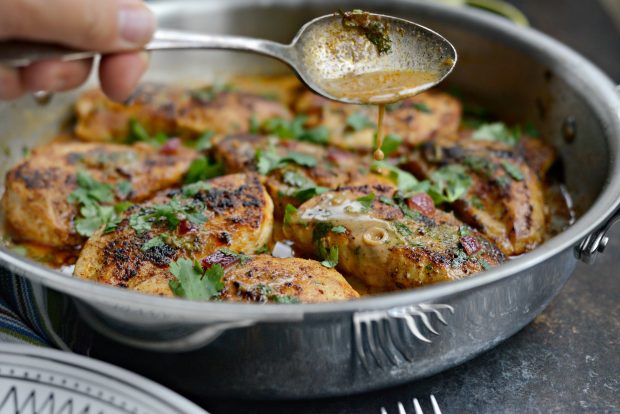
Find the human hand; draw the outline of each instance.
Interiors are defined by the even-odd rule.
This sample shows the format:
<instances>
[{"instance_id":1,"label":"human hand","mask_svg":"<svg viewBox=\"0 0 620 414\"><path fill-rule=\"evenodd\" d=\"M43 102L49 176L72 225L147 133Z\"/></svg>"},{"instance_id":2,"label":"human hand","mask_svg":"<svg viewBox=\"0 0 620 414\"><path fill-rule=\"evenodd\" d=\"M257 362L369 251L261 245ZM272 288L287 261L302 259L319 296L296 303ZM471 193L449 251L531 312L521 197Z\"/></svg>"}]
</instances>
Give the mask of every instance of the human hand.
<instances>
[{"instance_id":1,"label":"human hand","mask_svg":"<svg viewBox=\"0 0 620 414\"><path fill-rule=\"evenodd\" d=\"M42 41L102 52L116 52L102 58L99 68L99 76L103 91L113 100L122 101L129 97L147 67L148 59L146 52L134 52L150 40L156 27L155 17L141 0L0 0L0 40L17 39ZM24 68L11 68L0 65L0 100L14 99L27 92L44 91L54 92L72 89L82 84L89 76L92 65L92 59L64 62L49 60L34 63Z\"/></svg>"}]
</instances>

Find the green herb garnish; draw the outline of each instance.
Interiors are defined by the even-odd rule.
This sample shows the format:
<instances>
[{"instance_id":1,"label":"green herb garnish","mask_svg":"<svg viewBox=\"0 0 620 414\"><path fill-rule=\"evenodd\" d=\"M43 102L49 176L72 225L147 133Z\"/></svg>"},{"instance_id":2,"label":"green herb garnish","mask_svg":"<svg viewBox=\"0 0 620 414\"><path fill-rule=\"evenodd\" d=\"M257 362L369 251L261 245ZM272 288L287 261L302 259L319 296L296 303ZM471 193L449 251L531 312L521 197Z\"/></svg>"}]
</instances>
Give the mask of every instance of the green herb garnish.
<instances>
[{"instance_id":1,"label":"green herb garnish","mask_svg":"<svg viewBox=\"0 0 620 414\"><path fill-rule=\"evenodd\" d=\"M414 233L409 227L404 224L400 222L395 221L393 223L398 233L405 237L412 235Z\"/></svg>"},{"instance_id":2,"label":"green herb garnish","mask_svg":"<svg viewBox=\"0 0 620 414\"><path fill-rule=\"evenodd\" d=\"M202 151L210 149L212 146L211 140L214 135L214 131L207 130L199 137L195 141L190 144L192 148L198 151Z\"/></svg>"},{"instance_id":3,"label":"green herb garnish","mask_svg":"<svg viewBox=\"0 0 620 414\"><path fill-rule=\"evenodd\" d=\"M430 107L426 104L421 102L414 102L412 105L417 111L425 113L432 113L432 111Z\"/></svg>"},{"instance_id":4,"label":"green herb garnish","mask_svg":"<svg viewBox=\"0 0 620 414\"><path fill-rule=\"evenodd\" d=\"M347 127L354 131L358 131L370 128L376 128L376 124L369 119L367 115L361 112L355 112L347 117L346 122Z\"/></svg>"},{"instance_id":5,"label":"green herb garnish","mask_svg":"<svg viewBox=\"0 0 620 414\"><path fill-rule=\"evenodd\" d=\"M332 227L331 230L332 232L337 234L341 234L345 233L347 229L344 226L340 225L338 226Z\"/></svg>"},{"instance_id":6,"label":"green herb garnish","mask_svg":"<svg viewBox=\"0 0 620 414\"><path fill-rule=\"evenodd\" d=\"M297 213L297 208L290 204L286 204L285 211L283 221L285 225L291 225L293 216Z\"/></svg>"},{"instance_id":7,"label":"green herb garnish","mask_svg":"<svg viewBox=\"0 0 620 414\"><path fill-rule=\"evenodd\" d=\"M159 204L143 207L138 211L131 215L129 219L129 224L138 234L142 234L152 229L154 224L166 224L170 230L175 229L184 218L193 224L198 225L204 224L207 220L204 214L204 204L193 200L187 203L182 203L177 199L172 199L168 204Z\"/></svg>"},{"instance_id":8,"label":"green herb garnish","mask_svg":"<svg viewBox=\"0 0 620 414\"><path fill-rule=\"evenodd\" d=\"M436 204L440 204L446 202L451 203L459 199L465 195L471 185L471 178L466 174L463 166L459 165L449 165L441 168L431 174L431 186L428 193L433 199Z\"/></svg>"},{"instance_id":9,"label":"green herb garnish","mask_svg":"<svg viewBox=\"0 0 620 414\"><path fill-rule=\"evenodd\" d=\"M324 245L320 245L319 252L319 257L323 259L320 263L325 267L329 268L333 268L337 266L339 259L339 250L338 246L326 247Z\"/></svg>"},{"instance_id":10,"label":"green herb garnish","mask_svg":"<svg viewBox=\"0 0 620 414\"><path fill-rule=\"evenodd\" d=\"M257 169L260 174L265 175L274 170L285 166L289 164L296 164L301 166L312 167L317 166L317 161L313 156L306 154L292 151L283 156L279 156L273 147L271 147L265 150L258 149L256 153Z\"/></svg>"},{"instance_id":11,"label":"green herb garnish","mask_svg":"<svg viewBox=\"0 0 620 414\"><path fill-rule=\"evenodd\" d=\"M224 165L222 161L212 159L208 156L202 157L193 160L188 169L185 179L185 184L189 184L213 178L224 174Z\"/></svg>"},{"instance_id":12,"label":"green herb garnish","mask_svg":"<svg viewBox=\"0 0 620 414\"><path fill-rule=\"evenodd\" d=\"M172 274L175 278L169 281L169 285L175 296L183 297L192 300L202 300L207 301L217 296L224 287L222 280L224 273L223 267L219 264L215 264L205 271L202 268L199 262L183 258L170 264L169 269Z\"/></svg>"},{"instance_id":13,"label":"green herb garnish","mask_svg":"<svg viewBox=\"0 0 620 414\"><path fill-rule=\"evenodd\" d=\"M517 181L521 181L525 178L524 175L517 165L514 164L506 160L501 160L501 164L504 169L513 179Z\"/></svg>"},{"instance_id":14,"label":"green herb garnish","mask_svg":"<svg viewBox=\"0 0 620 414\"><path fill-rule=\"evenodd\" d=\"M138 142L143 142L157 147L163 145L170 138L165 134L161 132L151 136L146 129L140 122L135 119L129 119L129 133L126 139L126 143L131 144Z\"/></svg>"},{"instance_id":15,"label":"green herb garnish","mask_svg":"<svg viewBox=\"0 0 620 414\"><path fill-rule=\"evenodd\" d=\"M375 194L376 193L372 192L364 196L357 198L356 201L360 203L362 206L363 211L367 211L371 208L372 204L375 199Z\"/></svg>"},{"instance_id":16,"label":"green herb garnish","mask_svg":"<svg viewBox=\"0 0 620 414\"><path fill-rule=\"evenodd\" d=\"M473 132L472 137L475 140L498 141L513 146L517 144L521 137L521 130L519 127L509 128L503 123L497 122L495 123L483 124Z\"/></svg>"},{"instance_id":17,"label":"green herb garnish","mask_svg":"<svg viewBox=\"0 0 620 414\"><path fill-rule=\"evenodd\" d=\"M329 188L318 186L314 186L295 191L292 195L296 200L302 203L316 196L324 193L330 190Z\"/></svg>"},{"instance_id":18,"label":"green herb garnish","mask_svg":"<svg viewBox=\"0 0 620 414\"><path fill-rule=\"evenodd\" d=\"M152 248L159 247L160 247L166 244L161 235L160 235L153 237L147 241L142 245L141 250L144 252Z\"/></svg>"}]
</instances>

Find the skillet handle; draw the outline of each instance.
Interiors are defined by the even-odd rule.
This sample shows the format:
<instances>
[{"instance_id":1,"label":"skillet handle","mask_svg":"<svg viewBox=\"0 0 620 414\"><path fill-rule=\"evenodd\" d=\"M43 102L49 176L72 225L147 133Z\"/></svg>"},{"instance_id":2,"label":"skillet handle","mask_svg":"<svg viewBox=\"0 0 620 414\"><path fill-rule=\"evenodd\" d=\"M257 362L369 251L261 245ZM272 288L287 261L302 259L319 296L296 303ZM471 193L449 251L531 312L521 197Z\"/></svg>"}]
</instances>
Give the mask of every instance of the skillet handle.
<instances>
[{"instance_id":1,"label":"skillet handle","mask_svg":"<svg viewBox=\"0 0 620 414\"><path fill-rule=\"evenodd\" d=\"M615 224L620 221L620 208L604 223L597 229L585 238L575 249L575 253L576 257L586 264L590 264L594 263L598 254L604 251L610 239L606 235L610 228Z\"/></svg>"},{"instance_id":2,"label":"skillet handle","mask_svg":"<svg viewBox=\"0 0 620 414\"><path fill-rule=\"evenodd\" d=\"M617 209L602 225L586 237L575 249L575 255L578 259L587 264L591 264L595 262L597 256L604 251L610 239L606 235L610 228L620 220L620 208ZM616 85L616 90L620 96L620 85Z\"/></svg>"}]
</instances>

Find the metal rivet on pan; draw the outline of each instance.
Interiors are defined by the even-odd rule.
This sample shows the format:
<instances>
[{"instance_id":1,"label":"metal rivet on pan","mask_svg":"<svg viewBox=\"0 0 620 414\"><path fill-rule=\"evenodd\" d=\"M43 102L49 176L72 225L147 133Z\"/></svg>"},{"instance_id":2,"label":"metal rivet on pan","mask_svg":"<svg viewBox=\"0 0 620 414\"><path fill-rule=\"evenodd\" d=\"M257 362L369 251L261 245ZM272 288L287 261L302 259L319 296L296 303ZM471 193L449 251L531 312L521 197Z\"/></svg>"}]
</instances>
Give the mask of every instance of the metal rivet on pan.
<instances>
[{"instance_id":1,"label":"metal rivet on pan","mask_svg":"<svg viewBox=\"0 0 620 414\"><path fill-rule=\"evenodd\" d=\"M45 91L37 91L32 94L32 95L36 102L40 105L47 105L51 100L53 96L53 93Z\"/></svg>"},{"instance_id":2,"label":"metal rivet on pan","mask_svg":"<svg viewBox=\"0 0 620 414\"><path fill-rule=\"evenodd\" d=\"M572 143L576 140L577 127L575 118L573 116L569 116L564 119L562 126L562 134L564 139L566 143Z\"/></svg>"}]
</instances>

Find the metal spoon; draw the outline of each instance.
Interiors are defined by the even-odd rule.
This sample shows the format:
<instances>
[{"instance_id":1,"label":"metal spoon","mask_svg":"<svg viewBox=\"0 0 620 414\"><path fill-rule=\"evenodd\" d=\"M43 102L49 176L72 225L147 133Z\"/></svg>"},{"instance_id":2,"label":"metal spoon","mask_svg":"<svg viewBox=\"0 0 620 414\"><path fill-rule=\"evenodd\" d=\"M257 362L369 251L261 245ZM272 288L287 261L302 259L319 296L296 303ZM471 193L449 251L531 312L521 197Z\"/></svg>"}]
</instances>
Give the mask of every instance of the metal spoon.
<instances>
[{"instance_id":1,"label":"metal spoon","mask_svg":"<svg viewBox=\"0 0 620 414\"><path fill-rule=\"evenodd\" d=\"M437 75L398 97L400 99L422 92L441 82L452 71L457 59L456 50L444 37L425 27L399 18L367 13L371 18L387 24L387 33L391 41L391 52L379 53L376 47L357 28L345 27L341 14L324 15L303 25L289 46L271 41L242 37L193 33L159 29L155 34L153 40L143 48L148 51L190 49L223 49L253 52L275 58L287 63L310 88L319 94L331 99L347 103L369 103L368 100L334 93L329 87L330 83L339 78L377 72L428 72ZM75 60L95 57L97 52L71 49L61 46L41 43L11 41L0 43L0 64L16 67L25 66L36 61L47 59Z\"/></svg>"}]
</instances>

